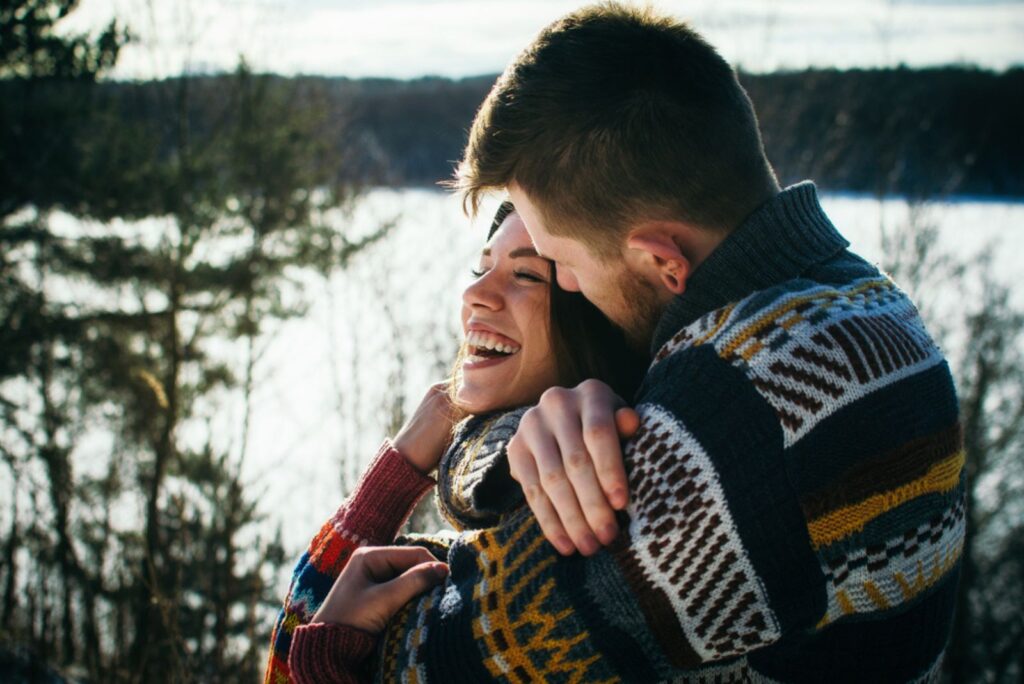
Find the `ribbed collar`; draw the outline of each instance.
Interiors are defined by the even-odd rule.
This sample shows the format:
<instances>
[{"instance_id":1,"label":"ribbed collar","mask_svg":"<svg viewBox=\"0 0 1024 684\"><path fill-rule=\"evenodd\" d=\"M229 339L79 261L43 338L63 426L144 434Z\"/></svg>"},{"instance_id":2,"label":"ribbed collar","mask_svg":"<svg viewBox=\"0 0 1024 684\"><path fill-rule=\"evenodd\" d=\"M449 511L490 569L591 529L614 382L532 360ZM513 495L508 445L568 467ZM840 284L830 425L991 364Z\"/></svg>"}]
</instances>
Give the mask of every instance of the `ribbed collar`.
<instances>
[{"instance_id":1,"label":"ribbed collar","mask_svg":"<svg viewBox=\"0 0 1024 684\"><path fill-rule=\"evenodd\" d=\"M680 329L705 314L757 291L797 277L810 267L835 256L850 245L835 228L822 209L813 182L806 181L788 187L757 209L714 250L689 277L685 291L671 302L657 325L652 342L652 355Z\"/></svg>"}]
</instances>

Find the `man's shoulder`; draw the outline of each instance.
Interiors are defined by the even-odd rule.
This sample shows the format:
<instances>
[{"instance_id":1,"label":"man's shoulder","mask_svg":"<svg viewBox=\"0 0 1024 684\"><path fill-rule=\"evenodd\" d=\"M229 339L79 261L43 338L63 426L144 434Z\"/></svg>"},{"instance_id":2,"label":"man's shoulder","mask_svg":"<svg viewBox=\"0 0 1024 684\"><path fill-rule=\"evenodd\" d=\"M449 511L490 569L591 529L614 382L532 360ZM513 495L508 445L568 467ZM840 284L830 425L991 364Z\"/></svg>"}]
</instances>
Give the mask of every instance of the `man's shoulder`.
<instances>
[{"instance_id":1,"label":"man's shoulder","mask_svg":"<svg viewBox=\"0 0 1024 684\"><path fill-rule=\"evenodd\" d=\"M730 366L734 376L753 386L774 411L786 434L786 444L792 444L828 414L880 389L934 368L948 374L942 354L929 334L912 301L892 280L872 269L860 269L862 276L825 282L817 278L795 278L751 294L707 314L678 331L657 353L645 388L667 383L682 389L705 372L692 370L694 364Z\"/></svg>"}]
</instances>

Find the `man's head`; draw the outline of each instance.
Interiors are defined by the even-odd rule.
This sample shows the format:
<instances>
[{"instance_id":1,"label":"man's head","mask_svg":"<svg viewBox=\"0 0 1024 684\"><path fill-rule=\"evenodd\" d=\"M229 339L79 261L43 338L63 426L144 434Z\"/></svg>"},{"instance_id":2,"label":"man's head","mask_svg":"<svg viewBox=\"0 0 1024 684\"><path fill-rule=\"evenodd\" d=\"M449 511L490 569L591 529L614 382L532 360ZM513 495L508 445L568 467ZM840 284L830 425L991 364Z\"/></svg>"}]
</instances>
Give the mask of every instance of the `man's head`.
<instances>
[{"instance_id":1,"label":"man's head","mask_svg":"<svg viewBox=\"0 0 1024 684\"><path fill-rule=\"evenodd\" d=\"M559 263L560 282L573 290L572 282L619 325L631 323L618 306L634 306L626 297L640 296L657 309L683 289L689 272L723 237L779 188L766 158L753 109L732 68L688 25L649 10L608 3L579 10L549 25L506 70L487 97L474 122L456 183L474 211L484 193L508 187L540 252ZM631 283L635 291L615 293L594 290L600 280L607 289L612 275L620 287ZM639 295L653 288L655 298Z\"/></svg>"}]
</instances>

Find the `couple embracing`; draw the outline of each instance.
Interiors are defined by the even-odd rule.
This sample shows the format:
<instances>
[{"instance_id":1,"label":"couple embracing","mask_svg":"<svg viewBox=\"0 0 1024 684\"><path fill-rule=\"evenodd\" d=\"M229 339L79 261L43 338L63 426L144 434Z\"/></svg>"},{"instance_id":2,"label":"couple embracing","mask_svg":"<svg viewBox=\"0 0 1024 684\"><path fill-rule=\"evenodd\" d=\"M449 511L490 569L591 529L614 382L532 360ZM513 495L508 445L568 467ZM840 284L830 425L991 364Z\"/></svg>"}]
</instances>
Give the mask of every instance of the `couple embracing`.
<instances>
[{"instance_id":1,"label":"couple embracing","mask_svg":"<svg viewBox=\"0 0 1024 684\"><path fill-rule=\"evenodd\" d=\"M854 253L824 213L811 182L780 189L764 151L755 113L732 68L689 26L650 10L608 3L576 11L545 28L500 77L476 116L455 185L473 212L487 191L507 192L462 303L463 341L450 386L433 388L398 435L384 443L356 489L302 555L272 637L268 682L936 681L952 618L964 531L964 459L955 391L947 365L905 293ZM416 501L436 483L438 504L457 532L454 538L395 538Z\"/></svg>"}]
</instances>

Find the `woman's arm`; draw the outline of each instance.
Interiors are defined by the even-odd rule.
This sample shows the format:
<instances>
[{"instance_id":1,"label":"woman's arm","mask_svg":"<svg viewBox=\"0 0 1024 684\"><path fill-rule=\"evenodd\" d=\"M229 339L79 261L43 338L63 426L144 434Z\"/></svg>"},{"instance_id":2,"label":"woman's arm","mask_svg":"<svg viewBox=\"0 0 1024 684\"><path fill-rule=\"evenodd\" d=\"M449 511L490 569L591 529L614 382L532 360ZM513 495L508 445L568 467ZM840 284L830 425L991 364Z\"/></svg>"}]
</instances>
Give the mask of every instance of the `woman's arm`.
<instances>
[{"instance_id":1,"label":"woman's arm","mask_svg":"<svg viewBox=\"0 0 1024 684\"><path fill-rule=\"evenodd\" d=\"M434 483L433 479L416 468L389 441L385 441L354 492L339 508L333 517L324 524L296 565L288 593L272 634L270 655L264 681L269 684L292 681L288 662L293 634L300 625L308 624L326 597L354 551L363 545L383 545L391 542L421 497Z\"/></svg>"},{"instance_id":2,"label":"woman's arm","mask_svg":"<svg viewBox=\"0 0 1024 684\"><path fill-rule=\"evenodd\" d=\"M354 551L363 545L382 545L391 543L422 495L435 483L427 474L435 468L451 436L453 421L459 417L457 410L450 404L444 383L437 383L428 390L418 407L396 436L394 442L385 441L354 491L313 539L294 570L289 591L272 633L271 649L264 682L277 684L291 680L288 659L294 631L297 627L308 623L320 606Z\"/></svg>"},{"instance_id":3,"label":"woman's arm","mask_svg":"<svg viewBox=\"0 0 1024 684\"><path fill-rule=\"evenodd\" d=\"M357 684L370 678L363 664L373 650L377 637L394 614L408 601L444 580L448 573L447 566L437 561L427 550L416 547L361 548L355 551L310 624L298 627L294 632L288 662L293 680L299 684Z\"/></svg>"}]
</instances>

